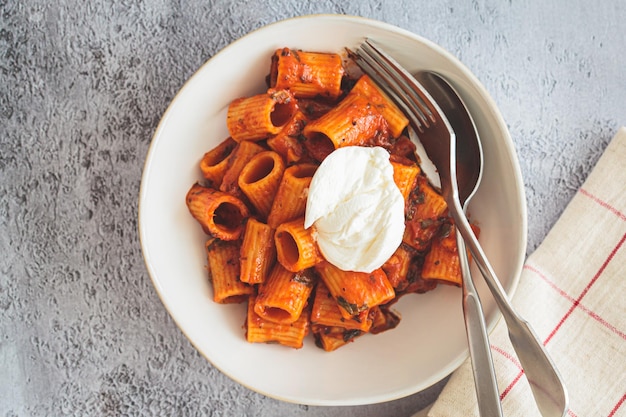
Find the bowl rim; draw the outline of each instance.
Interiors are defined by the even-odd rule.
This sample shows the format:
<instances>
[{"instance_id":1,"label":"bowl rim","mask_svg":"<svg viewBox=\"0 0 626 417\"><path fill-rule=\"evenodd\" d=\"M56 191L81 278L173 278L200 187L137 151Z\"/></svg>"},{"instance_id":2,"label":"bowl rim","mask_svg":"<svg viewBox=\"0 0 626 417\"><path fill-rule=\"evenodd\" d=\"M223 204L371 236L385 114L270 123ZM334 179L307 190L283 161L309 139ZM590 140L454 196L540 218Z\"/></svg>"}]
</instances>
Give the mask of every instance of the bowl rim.
<instances>
[{"instance_id":1,"label":"bowl rim","mask_svg":"<svg viewBox=\"0 0 626 417\"><path fill-rule=\"evenodd\" d=\"M261 32L283 25L295 23L299 21L320 20L343 22L350 21L393 33L423 44L436 51L452 63L478 92L487 105L486 109L497 124L498 130L505 134L501 139L507 147L512 158L508 162L516 175L515 180L520 199L520 216L521 227L520 246L526 249L528 236L527 229L527 208L525 190L518 158L509 130L495 102L478 78L454 55L436 43L422 36L408 30L386 22L361 16L325 13L296 16L275 21L257 28L236 39L205 60L184 82L170 101L154 131L144 162L138 198L138 220L139 240L145 265L155 290L169 315L186 338L203 357L214 367L234 381L251 390L276 399L290 403L327 406L372 404L399 399L420 392L410 387L393 395L386 394L358 400L306 400L277 394L249 384L225 370L202 350L187 332L185 327L174 314L166 294L157 277L157 273L150 261L146 232L142 218L143 205L149 188L146 175L150 170L160 144L159 139L176 107L180 97L207 68L211 67L217 58L236 48L239 44ZM525 257L525 253L513 268L513 278L505 290L510 298L515 292L518 286ZM457 369L468 357L467 349L454 361L451 372ZM495 318L487 330L491 332L502 318L498 311ZM426 389L442 379L429 381L422 389Z\"/></svg>"}]
</instances>

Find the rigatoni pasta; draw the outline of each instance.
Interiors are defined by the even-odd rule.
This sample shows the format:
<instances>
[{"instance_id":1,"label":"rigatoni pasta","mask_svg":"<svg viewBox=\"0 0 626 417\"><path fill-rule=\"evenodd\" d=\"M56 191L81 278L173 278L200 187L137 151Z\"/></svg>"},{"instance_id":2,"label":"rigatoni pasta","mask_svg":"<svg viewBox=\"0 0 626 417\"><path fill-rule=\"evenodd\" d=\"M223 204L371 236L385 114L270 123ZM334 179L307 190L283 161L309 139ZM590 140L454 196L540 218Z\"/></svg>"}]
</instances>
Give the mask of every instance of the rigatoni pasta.
<instances>
[{"instance_id":1,"label":"rigatoni pasta","mask_svg":"<svg viewBox=\"0 0 626 417\"><path fill-rule=\"evenodd\" d=\"M249 218L246 224L245 230L241 247L240 260L240 281L250 284L259 284L265 281L276 261L276 249L274 241L274 230L267 225L254 218Z\"/></svg>"},{"instance_id":2,"label":"rigatoni pasta","mask_svg":"<svg viewBox=\"0 0 626 417\"><path fill-rule=\"evenodd\" d=\"M300 138L303 130L309 119L299 108L289 121L276 135L272 136L267 139L267 144L271 149L280 154L287 164L291 164L300 161L304 155L304 147Z\"/></svg>"},{"instance_id":3,"label":"rigatoni pasta","mask_svg":"<svg viewBox=\"0 0 626 417\"><path fill-rule=\"evenodd\" d=\"M456 241L456 228L447 221L433 240L430 251L425 256L421 277L426 281L433 280L458 286L462 284L462 276ZM472 229L477 236L479 234L479 230L476 226L472 226ZM469 251L468 258L472 259Z\"/></svg>"},{"instance_id":4,"label":"rigatoni pasta","mask_svg":"<svg viewBox=\"0 0 626 417\"><path fill-rule=\"evenodd\" d=\"M238 177L238 183L239 187L246 196L262 218L266 219L269 213L282 178L285 168L285 164L280 155L272 151L263 151L253 156L242 169Z\"/></svg>"},{"instance_id":5,"label":"rigatoni pasta","mask_svg":"<svg viewBox=\"0 0 626 417\"><path fill-rule=\"evenodd\" d=\"M366 96L354 93L350 93L334 108L318 119L312 121L305 126L303 133L307 140L331 142L333 149L348 146L371 146L386 141L390 135L388 125L384 118Z\"/></svg>"},{"instance_id":6,"label":"rigatoni pasta","mask_svg":"<svg viewBox=\"0 0 626 417\"><path fill-rule=\"evenodd\" d=\"M274 267L268 279L258 287L258 293L254 307L254 311L261 317L269 321L279 323L292 323L298 319L308 302L309 297L316 282L316 276L310 271L304 270L297 272L291 272L286 269L278 262Z\"/></svg>"},{"instance_id":7,"label":"rigatoni pasta","mask_svg":"<svg viewBox=\"0 0 626 417\"><path fill-rule=\"evenodd\" d=\"M205 245L213 290L213 300L218 303L226 304L231 303L238 303L243 301L254 292L254 288L239 279L240 273L240 268L238 260L240 251L239 243L235 241L224 241L217 239L209 239Z\"/></svg>"},{"instance_id":8,"label":"rigatoni pasta","mask_svg":"<svg viewBox=\"0 0 626 417\"><path fill-rule=\"evenodd\" d=\"M394 181L398 187L404 198L405 204L409 204L409 197L411 192L415 187L416 180L421 171L420 167L415 162L408 160L404 160L400 158L395 158L391 160L393 168Z\"/></svg>"},{"instance_id":9,"label":"rigatoni pasta","mask_svg":"<svg viewBox=\"0 0 626 417\"><path fill-rule=\"evenodd\" d=\"M304 219L302 217L279 225L275 234L275 242L278 261L289 271L295 272L310 268L321 262L323 258L319 250L312 234L312 229L304 229Z\"/></svg>"},{"instance_id":10,"label":"rigatoni pasta","mask_svg":"<svg viewBox=\"0 0 626 417\"><path fill-rule=\"evenodd\" d=\"M447 215L447 205L440 193L438 193L425 176L417 176L416 185L411 192L407 203L406 214L406 226L403 241L410 246L419 251L426 251L430 247L433 238L442 225Z\"/></svg>"},{"instance_id":11,"label":"rigatoni pasta","mask_svg":"<svg viewBox=\"0 0 626 417\"><path fill-rule=\"evenodd\" d=\"M343 327L331 326L325 326L313 323L312 323L311 327L316 341L316 345L328 352L330 352L348 344L358 337L363 335L365 332L355 329L347 329Z\"/></svg>"},{"instance_id":12,"label":"rigatoni pasta","mask_svg":"<svg viewBox=\"0 0 626 417\"><path fill-rule=\"evenodd\" d=\"M369 273L349 271L344 271L325 261L316 265L316 269L325 285L327 286L330 293L336 301L343 317L347 319L353 318L363 312L371 308L391 301L395 296L394 289L381 268Z\"/></svg>"},{"instance_id":13,"label":"rigatoni pasta","mask_svg":"<svg viewBox=\"0 0 626 417\"><path fill-rule=\"evenodd\" d=\"M415 262L415 258L418 252L404 243L398 247L393 255L381 267L386 274L389 281L396 292L402 292L409 284L409 272L411 267Z\"/></svg>"},{"instance_id":14,"label":"rigatoni pasta","mask_svg":"<svg viewBox=\"0 0 626 417\"><path fill-rule=\"evenodd\" d=\"M279 323L266 320L261 317L255 312L254 307L256 303L256 297L252 294L248 300L247 316L245 326L246 340L251 343L278 343L282 345L298 349L303 346L305 336L308 334L310 326L308 313L305 309L296 321L291 323Z\"/></svg>"},{"instance_id":15,"label":"rigatoni pasta","mask_svg":"<svg viewBox=\"0 0 626 417\"><path fill-rule=\"evenodd\" d=\"M256 143L249 141L245 141L237 144L230 154L227 160L227 165L221 182L219 185L219 190L233 195L238 197L242 197L243 193L239 187L239 177L241 172L247 163L258 153L265 151L265 148Z\"/></svg>"},{"instance_id":16,"label":"rigatoni pasta","mask_svg":"<svg viewBox=\"0 0 626 417\"><path fill-rule=\"evenodd\" d=\"M341 87L344 71L341 55L333 53L323 53L292 50L288 48L283 48L276 51L271 60L270 76L270 87L278 89L289 89L298 98L304 98L323 97L335 99L342 93Z\"/></svg>"},{"instance_id":17,"label":"rigatoni pasta","mask_svg":"<svg viewBox=\"0 0 626 417\"><path fill-rule=\"evenodd\" d=\"M249 97L245 97L234 100L228 108L227 119L227 126L231 136L237 142L246 141L256 141L265 139L270 135L278 133L289 121L297 109L293 95L287 90L278 90L270 89L265 93Z\"/></svg>"},{"instance_id":18,"label":"rigatoni pasta","mask_svg":"<svg viewBox=\"0 0 626 417\"><path fill-rule=\"evenodd\" d=\"M206 187L196 183L191 188L187 193L186 202L190 212L195 219L199 222L203 229L207 234L219 239L228 241L238 239L243 231L245 221L249 215L249 211L246 205L239 199L231 195L215 189Z\"/></svg>"},{"instance_id":19,"label":"rigatoni pasta","mask_svg":"<svg viewBox=\"0 0 626 417\"><path fill-rule=\"evenodd\" d=\"M350 93L355 93L367 97L369 101L383 117L386 121L393 137L399 137L408 125L408 118L402 112L372 80L368 75L363 75L356 83Z\"/></svg>"},{"instance_id":20,"label":"rigatoni pasta","mask_svg":"<svg viewBox=\"0 0 626 417\"><path fill-rule=\"evenodd\" d=\"M319 281L317 285L311 311L311 322L316 325L337 328L342 328L348 330L358 330L362 332L369 332L373 321L368 309L364 314L359 314L349 318L344 317L336 300L332 295L323 281Z\"/></svg>"},{"instance_id":21,"label":"rigatoni pasta","mask_svg":"<svg viewBox=\"0 0 626 417\"><path fill-rule=\"evenodd\" d=\"M186 204L190 213L207 235L205 249L214 303L246 303L245 338L250 343L275 343L294 348L301 348L308 334L312 334L317 346L327 351L335 350L366 334L377 334L396 327L401 319L390 307L403 295L430 291L440 283L461 284L453 225L442 196L421 171L414 146L405 133L408 119L368 76L350 74L344 69L342 55L281 48L272 56L266 91L233 100L228 108L226 125L230 136L201 156L198 166L201 180L191 186L186 195ZM384 264L370 273L345 271L328 262L318 248L315 227L303 228L309 186L318 167L331 152L345 146L378 146L387 150L393 171L393 181L405 200L405 231L402 243Z\"/></svg>"},{"instance_id":22,"label":"rigatoni pasta","mask_svg":"<svg viewBox=\"0 0 626 417\"><path fill-rule=\"evenodd\" d=\"M291 166L285 170L279 186L268 217L268 223L273 229L286 222L304 216L306 204L307 191L317 166L310 163L304 163Z\"/></svg>"},{"instance_id":23,"label":"rigatoni pasta","mask_svg":"<svg viewBox=\"0 0 626 417\"><path fill-rule=\"evenodd\" d=\"M200 163L200 169L205 179L209 181L213 186L219 187L221 184L228 167L229 157L237 144L232 138L228 137L215 148L205 153Z\"/></svg>"}]
</instances>

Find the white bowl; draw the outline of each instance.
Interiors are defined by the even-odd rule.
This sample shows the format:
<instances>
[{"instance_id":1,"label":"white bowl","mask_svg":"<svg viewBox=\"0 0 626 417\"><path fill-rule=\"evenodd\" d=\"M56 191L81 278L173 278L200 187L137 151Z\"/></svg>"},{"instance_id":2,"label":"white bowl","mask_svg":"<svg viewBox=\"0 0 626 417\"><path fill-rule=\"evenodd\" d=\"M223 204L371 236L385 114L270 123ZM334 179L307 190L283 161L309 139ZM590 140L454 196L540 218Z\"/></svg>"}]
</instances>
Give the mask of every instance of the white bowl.
<instances>
[{"instance_id":1,"label":"white bowl","mask_svg":"<svg viewBox=\"0 0 626 417\"><path fill-rule=\"evenodd\" d=\"M139 200L139 232L147 268L162 302L187 338L214 366L239 383L262 394L285 401L313 405L353 405L375 403L396 399L418 392L441 380L457 368L468 355L459 288L441 285L429 294L405 296L396 306L403 319L396 329L377 335L366 335L334 352L326 352L316 347L311 337L300 350L275 345L249 344L244 338L245 305L219 305L213 302L205 267L204 234L185 206L185 193L199 177L198 162L204 153L228 136L225 122L227 106L232 99L263 91L272 51L283 46L305 50L341 52L344 47L356 47L366 37L372 37L409 70L428 69L441 73L454 84L471 110L483 142L485 166L482 184L470 207L471 216L481 225L480 242L509 295L514 291L523 265L526 243L526 210L522 179L513 145L505 124L495 104L475 76L453 56L435 44L403 29L373 20L339 15L317 15L291 19L268 25L234 42L205 63L179 92L165 113L153 138L144 169ZM484 286L480 287L489 325L492 329L499 315Z\"/></svg>"}]
</instances>

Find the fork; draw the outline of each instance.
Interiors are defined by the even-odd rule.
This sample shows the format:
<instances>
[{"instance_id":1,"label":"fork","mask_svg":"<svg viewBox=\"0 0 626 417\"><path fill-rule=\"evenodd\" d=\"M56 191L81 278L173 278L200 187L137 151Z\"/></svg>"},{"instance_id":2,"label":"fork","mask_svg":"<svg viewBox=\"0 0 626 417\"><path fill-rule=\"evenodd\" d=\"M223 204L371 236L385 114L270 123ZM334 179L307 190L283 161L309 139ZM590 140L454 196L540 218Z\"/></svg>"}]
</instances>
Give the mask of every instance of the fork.
<instances>
[{"instance_id":1,"label":"fork","mask_svg":"<svg viewBox=\"0 0 626 417\"><path fill-rule=\"evenodd\" d=\"M525 372L539 410L544 417L561 417L566 414L568 401L566 389L554 364L529 323L518 315L510 303L506 294L476 237L473 233L460 203L456 175L456 136L447 119L437 104L419 82L406 70L371 40L367 39L353 54L356 62L404 111L416 131L426 152L438 171L440 177L442 193L457 227L474 258L507 324L510 339Z\"/></svg>"}]
</instances>

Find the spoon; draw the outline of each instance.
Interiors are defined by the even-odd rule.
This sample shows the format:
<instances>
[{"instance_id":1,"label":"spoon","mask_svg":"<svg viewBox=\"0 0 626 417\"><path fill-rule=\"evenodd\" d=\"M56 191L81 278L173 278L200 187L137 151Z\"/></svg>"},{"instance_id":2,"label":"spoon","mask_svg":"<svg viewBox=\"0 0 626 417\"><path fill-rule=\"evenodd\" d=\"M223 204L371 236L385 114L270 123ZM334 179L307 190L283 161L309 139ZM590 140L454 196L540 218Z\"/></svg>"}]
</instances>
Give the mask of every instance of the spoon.
<instances>
[{"instance_id":1,"label":"spoon","mask_svg":"<svg viewBox=\"0 0 626 417\"><path fill-rule=\"evenodd\" d=\"M468 256L463 238L460 233L456 233L456 237L462 275L463 305L464 318L480 416L502 416L501 405L491 353L485 319L479 295L475 287L470 271ZM460 98L444 79L431 72L420 72L414 76L430 94L446 116L451 127L457 135L456 150L457 180L459 200L465 214L470 200L477 190L482 174L483 161L481 145L473 121Z\"/></svg>"},{"instance_id":2,"label":"spoon","mask_svg":"<svg viewBox=\"0 0 626 417\"><path fill-rule=\"evenodd\" d=\"M466 218L463 214L464 207L457 205L458 201L450 201L456 206L449 209L454 219L458 230L467 243L505 321L509 332L509 337L525 373L537 405L542 415L546 417L559 417L564 416L568 408L568 395L561 377L543 345L528 322L518 315L510 303L507 296L481 247L473 233ZM417 79L433 87L429 92L441 106L447 106L451 102L459 101L460 106L450 108L446 116L452 119L459 113L469 113L467 109L459 99L452 100L446 96L459 96L452 88L440 87L448 82L434 73L424 72L417 75ZM473 152L466 152L462 155L456 152L455 157L463 156L455 162L460 174L456 176L459 190L466 182L473 182L462 178L480 163L468 162L466 157ZM470 131L458 131L459 137L455 145L464 149L471 149L463 142L480 140L477 135L472 135ZM465 200L472 195L465 190Z\"/></svg>"}]
</instances>

